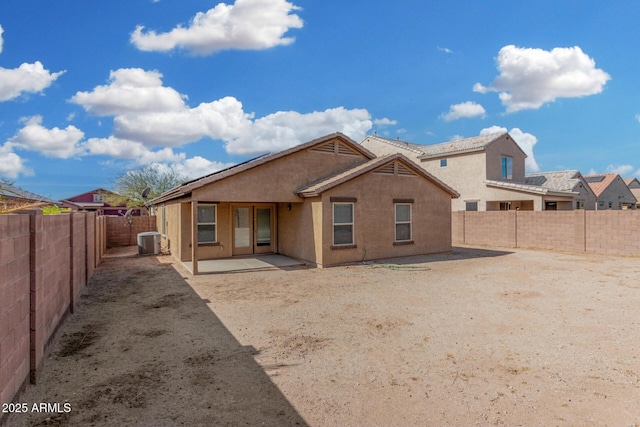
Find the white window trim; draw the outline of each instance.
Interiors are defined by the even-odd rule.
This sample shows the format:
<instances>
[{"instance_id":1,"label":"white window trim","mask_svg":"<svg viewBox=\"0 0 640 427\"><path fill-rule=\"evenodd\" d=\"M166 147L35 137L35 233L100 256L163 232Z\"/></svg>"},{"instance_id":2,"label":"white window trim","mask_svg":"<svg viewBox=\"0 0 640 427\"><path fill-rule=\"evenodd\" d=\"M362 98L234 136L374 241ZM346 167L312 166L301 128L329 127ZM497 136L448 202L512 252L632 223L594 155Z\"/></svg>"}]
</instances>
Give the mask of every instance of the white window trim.
<instances>
[{"instance_id":1,"label":"white window trim","mask_svg":"<svg viewBox=\"0 0 640 427\"><path fill-rule=\"evenodd\" d=\"M198 241L198 245L204 244L208 244L217 243L218 241L217 235L218 231L217 222L218 215L217 210L217 204L204 203L200 203L199 202L198 207L203 206L212 206L214 209L214 213L215 221L211 222L198 222L197 225L198 228L201 225L213 225L214 227L214 240L212 241Z\"/></svg>"},{"instance_id":2,"label":"white window trim","mask_svg":"<svg viewBox=\"0 0 640 427\"><path fill-rule=\"evenodd\" d=\"M394 217L395 221L394 226L394 236L395 242L408 242L413 240L412 213L412 203L394 203ZM398 240L397 231L395 226L399 224L409 224L409 239L402 240ZM397 218L397 206L409 206L409 221L399 221Z\"/></svg>"},{"instance_id":3,"label":"white window trim","mask_svg":"<svg viewBox=\"0 0 640 427\"><path fill-rule=\"evenodd\" d=\"M441 168L448 167L448 159L446 158L444 159L440 159L440 166Z\"/></svg>"},{"instance_id":4,"label":"white window trim","mask_svg":"<svg viewBox=\"0 0 640 427\"><path fill-rule=\"evenodd\" d=\"M339 247L342 246L351 246L355 244L355 203L351 202L332 202L332 238L333 246ZM347 225L351 225L352 234L352 238L350 243L345 243L335 244L335 226L337 225L342 226ZM350 223L336 223L335 218L335 205L351 205L352 218Z\"/></svg>"}]
</instances>

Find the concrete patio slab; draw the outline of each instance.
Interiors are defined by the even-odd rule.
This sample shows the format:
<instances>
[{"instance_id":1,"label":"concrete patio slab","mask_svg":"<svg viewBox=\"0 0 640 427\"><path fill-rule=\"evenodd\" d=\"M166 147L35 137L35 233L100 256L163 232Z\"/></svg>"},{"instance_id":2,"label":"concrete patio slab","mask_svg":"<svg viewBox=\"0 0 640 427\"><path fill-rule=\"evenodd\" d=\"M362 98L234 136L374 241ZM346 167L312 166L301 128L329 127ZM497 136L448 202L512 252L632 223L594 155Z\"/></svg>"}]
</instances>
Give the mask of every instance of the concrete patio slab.
<instances>
[{"instance_id":1,"label":"concrete patio slab","mask_svg":"<svg viewBox=\"0 0 640 427\"><path fill-rule=\"evenodd\" d=\"M275 254L260 255L212 260L202 260L198 261L198 273L203 274L240 272L246 271L265 270L282 269L297 268L307 266L304 262L287 257L283 255ZM193 271L193 262L184 262L185 267L190 271Z\"/></svg>"}]
</instances>

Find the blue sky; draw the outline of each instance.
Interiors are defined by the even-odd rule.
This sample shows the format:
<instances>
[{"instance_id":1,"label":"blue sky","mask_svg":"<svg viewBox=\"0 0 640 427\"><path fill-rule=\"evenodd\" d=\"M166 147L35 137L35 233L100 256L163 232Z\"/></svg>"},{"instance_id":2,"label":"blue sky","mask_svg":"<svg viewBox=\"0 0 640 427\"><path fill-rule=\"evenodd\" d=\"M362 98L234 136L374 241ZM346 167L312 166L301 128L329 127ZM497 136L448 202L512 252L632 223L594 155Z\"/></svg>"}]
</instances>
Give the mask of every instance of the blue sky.
<instances>
[{"instance_id":1,"label":"blue sky","mask_svg":"<svg viewBox=\"0 0 640 427\"><path fill-rule=\"evenodd\" d=\"M150 163L170 164L194 178L266 152L277 151L339 130L357 141L372 133L422 144L432 144L502 129L508 131L529 155L528 171L574 169L583 172L617 172L626 177L640 176L640 44L635 26L640 20L640 4L636 1L597 2L593 1L426 1L238 0L227 3L199 0L112 0L105 2L33 0L3 0L0 15L0 174L26 190L59 200L100 187L111 188L118 173Z\"/></svg>"}]
</instances>

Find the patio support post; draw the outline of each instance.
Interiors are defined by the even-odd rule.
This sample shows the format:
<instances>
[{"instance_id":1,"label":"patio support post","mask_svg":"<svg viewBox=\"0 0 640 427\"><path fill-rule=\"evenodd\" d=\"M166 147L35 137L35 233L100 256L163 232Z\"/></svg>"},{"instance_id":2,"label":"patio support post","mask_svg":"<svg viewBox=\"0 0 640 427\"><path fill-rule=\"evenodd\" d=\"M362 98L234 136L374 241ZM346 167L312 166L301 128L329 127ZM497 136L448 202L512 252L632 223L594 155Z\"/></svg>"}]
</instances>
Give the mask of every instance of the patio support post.
<instances>
[{"instance_id":1,"label":"patio support post","mask_svg":"<svg viewBox=\"0 0 640 427\"><path fill-rule=\"evenodd\" d=\"M197 250L198 246L198 204L197 200L192 200L191 207L192 205L192 269L192 274L197 276L198 272L198 254Z\"/></svg>"}]
</instances>

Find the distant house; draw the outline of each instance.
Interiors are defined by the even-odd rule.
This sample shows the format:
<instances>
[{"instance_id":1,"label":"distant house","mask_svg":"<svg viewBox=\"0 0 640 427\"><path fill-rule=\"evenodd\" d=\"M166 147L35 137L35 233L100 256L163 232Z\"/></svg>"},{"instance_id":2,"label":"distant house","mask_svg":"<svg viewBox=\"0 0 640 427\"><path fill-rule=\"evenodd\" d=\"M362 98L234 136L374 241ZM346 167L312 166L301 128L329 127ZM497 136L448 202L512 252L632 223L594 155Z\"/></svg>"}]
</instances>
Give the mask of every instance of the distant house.
<instances>
[{"instance_id":1,"label":"distant house","mask_svg":"<svg viewBox=\"0 0 640 427\"><path fill-rule=\"evenodd\" d=\"M116 194L108 190L100 188L62 200L61 201L63 208L69 208L75 211L95 211L99 215L111 215L124 216L129 209L125 206L112 206L105 202L105 196ZM141 215L141 211L147 211L143 208L137 208L132 210L132 215L137 216Z\"/></svg>"},{"instance_id":2,"label":"distant house","mask_svg":"<svg viewBox=\"0 0 640 427\"><path fill-rule=\"evenodd\" d=\"M457 190L460 194L459 198L452 201L452 210L482 211L505 210L542 210L573 209L577 206L589 206L589 191L577 191L572 187L554 185L558 180L551 181L543 176L527 181L525 174L525 161L526 155L508 133L502 132L430 145L420 145L376 136L367 136L360 144L378 155L399 152L414 160L428 172Z\"/></svg>"},{"instance_id":3,"label":"distant house","mask_svg":"<svg viewBox=\"0 0 640 427\"><path fill-rule=\"evenodd\" d=\"M13 185L13 184L2 182L4 183L0 183L0 212L6 212L18 209L23 209L38 208L51 205L55 205L58 203L43 196L29 192Z\"/></svg>"},{"instance_id":4,"label":"distant house","mask_svg":"<svg viewBox=\"0 0 640 427\"><path fill-rule=\"evenodd\" d=\"M614 210L629 209L637 209L637 201L627 185L618 174L593 174L584 176L585 180L591 188L596 197L596 210L605 210L610 209Z\"/></svg>"},{"instance_id":5,"label":"distant house","mask_svg":"<svg viewBox=\"0 0 640 427\"><path fill-rule=\"evenodd\" d=\"M261 157L183 184L150 201L156 212L164 246L168 246L172 254L181 261L206 260L264 253L280 253L320 267L366 260L444 252L451 251L451 199L459 194L401 154L391 154L378 157L341 133L334 133L280 152Z\"/></svg>"},{"instance_id":6,"label":"distant house","mask_svg":"<svg viewBox=\"0 0 640 427\"><path fill-rule=\"evenodd\" d=\"M569 201L559 201L555 207L559 210L581 209L594 210L596 203L596 199L595 195L581 174L578 170L564 170L566 171L544 172L525 175L525 181L527 184L557 192L572 193L574 194L572 207L568 205ZM552 210L552 202L548 202L544 209L548 210Z\"/></svg>"},{"instance_id":7,"label":"distant house","mask_svg":"<svg viewBox=\"0 0 640 427\"><path fill-rule=\"evenodd\" d=\"M636 199L637 201L637 207L640 208L640 181L636 178L625 178L623 180L629 189Z\"/></svg>"}]
</instances>

